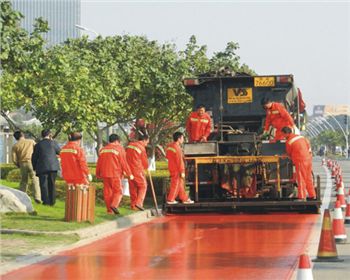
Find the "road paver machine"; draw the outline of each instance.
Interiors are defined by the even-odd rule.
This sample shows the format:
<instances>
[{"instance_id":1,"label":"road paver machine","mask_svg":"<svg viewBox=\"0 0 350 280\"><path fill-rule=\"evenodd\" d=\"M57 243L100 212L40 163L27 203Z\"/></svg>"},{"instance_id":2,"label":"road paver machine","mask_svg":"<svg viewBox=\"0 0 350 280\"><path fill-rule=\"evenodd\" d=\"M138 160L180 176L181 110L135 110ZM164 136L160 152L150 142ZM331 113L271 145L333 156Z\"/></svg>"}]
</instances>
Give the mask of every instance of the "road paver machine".
<instances>
[{"instance_id":1,"label":"road paver machine","mask_svg":"<svg viewBox=\"0 0 350 280\"><path fill-rule=\"evenodd\" d=\"M289 158L285 157L285 140L273 141L274 130L270 129L270 139L261 139L266 114L261 105L261 98L267 97L272 101L282 103L294 119L297 127L302 128L305 117L300 108L300 95L294 83L293 75L278 75L256 76L237 73L233 75L230 73L225 75L202 75L198 77L185 79L184 84L189 94L194 98L194 108L201 104L205 105L207 112L211 116L213 125L211 134L206 143L185 143L184 148L186 167L186 185L189 190L191 199L195 200L195 204L178 204L170 205L164 204L164 211L169 212L177 212L219 210L242 211L248 210L261 211L280 210L310 212L318 213L321 202L320 197L320 178L314 178L317 196L317 200L303 201L296 201L296 193L297 189L294 166Z\"/></svg>"}]
</instances>

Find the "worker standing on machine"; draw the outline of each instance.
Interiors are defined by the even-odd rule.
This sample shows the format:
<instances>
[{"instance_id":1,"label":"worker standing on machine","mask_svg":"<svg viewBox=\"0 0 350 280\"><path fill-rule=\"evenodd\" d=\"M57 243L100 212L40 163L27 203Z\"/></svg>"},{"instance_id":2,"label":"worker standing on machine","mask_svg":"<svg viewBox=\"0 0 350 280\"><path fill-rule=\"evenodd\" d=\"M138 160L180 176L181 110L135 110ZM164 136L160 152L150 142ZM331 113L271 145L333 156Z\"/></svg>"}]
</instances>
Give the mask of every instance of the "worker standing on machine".
<instances>
[{"instance_id":1,"label":"worker standing on machine","mask_svg":"<svg viewBox=\"0 0 350 280\"><path fill-rule=\"evenodd\" d=\"M287 127L294 128L296 127L292 117L290 115L283 105L279 103L270 101L270 99L266 97L265 97L261 100L261 104L266 111L266 116L263 137L267 137L269 134L269 127L272 126L276 129L274 140L280 140L285 139L281 130L283 127Z\"/></svg>"},{"instance_id":2,"label":"worker standing on machine","mask_svg":"<svg viewBox=\"0 0 350 280\"><path fill-rule=\"evenodd\" d=\"M170 185L170 189L167 198L167 204L175 204L179 203L175 200L177 197L185 204L190 204L194 203L188 196L185 191L185 166L183 153L180 145L184 142L184 138L183 133L179 132L175 132L173 135L173 142L168 145L166 149L166 157L168 161L168 167L170 175L171 180Z\"/></svg>"},{"instance_id":3,"label":"worker standing on machine","mask_svg":"<svg viewBox=\"0 0 350 280\"><path fill-rule=\"evenodd\" d=\"M147 182L143 171L148 169L148 160L145 147L148 145L149 141L148 135L140 135L138 138L139 141L130 142L126 148L126 158L129 166L134 177L133 181L129 179L129 188L131 204L131 209L134 210L140 209L138 210L144 211L143 204L145 197L147 189Z\"/></svg>"},{"instance_id":4,"label":"worker standing on machine","mask_svg":"<svg viewBox=\"0 0 350 280\"><path fill-rule=\"evenodd\" d=\"M282 132L283 136L287 139L286 146L286 151L295 166L297 179L298 189L298 199L306 200L306 191L307 191L309 199L316 199L316 195L312 175L312 154L311 147L307 139L300 135L293 134L291 127L283 127Z\"/></svg>"},{"instance_id":5,"label":"worker standing on machine","mask_svg":"<svg viewBox=\"0 0 350 280\"><path fill-rule=\"evenodd\" d=\"M189 138L189 142L207 142L207 139L210 134L211 130L211 120L210 115L206 113L205 106L203 105L199 105L196 107L196 111L191 113L188 118L186 122L186 130L188 134Z\"/></svg>"}]
</instances>

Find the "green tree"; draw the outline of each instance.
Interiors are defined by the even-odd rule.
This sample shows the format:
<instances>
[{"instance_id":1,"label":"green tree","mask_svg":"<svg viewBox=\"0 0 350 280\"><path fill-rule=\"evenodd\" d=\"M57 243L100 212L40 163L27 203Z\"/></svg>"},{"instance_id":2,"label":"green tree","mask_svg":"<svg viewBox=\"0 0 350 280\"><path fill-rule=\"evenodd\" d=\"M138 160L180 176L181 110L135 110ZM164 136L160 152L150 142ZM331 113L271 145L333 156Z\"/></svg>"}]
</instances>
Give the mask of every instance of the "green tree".
<instances>
[{"instance_id":1,"label":"green tree","mask_svg":"<svg viewBox=\"0 0 350 280\"><path fill-rule=\"evenodd\" d=\"M34 31L30 34L20 26L20 22L23 18L22 14L12 9L11 1L6 0L1 0L0 5L1 10L0 27L0 39L1 49L0 56L1 64L0 69L1 73L0 80L0 97L2 101L0 114L8 121L10 128L14 130L19 128L11 119L8 114L12 110L23 107L30 111L31 103L31 98L29 86L32 75L37 75L41 72L45 51L44 47L45 42L41 35L49 30L47 22L41 18L37 19L34 25ZM29 130L25 132L32 134Z\"/></svg>"}]
</instances>

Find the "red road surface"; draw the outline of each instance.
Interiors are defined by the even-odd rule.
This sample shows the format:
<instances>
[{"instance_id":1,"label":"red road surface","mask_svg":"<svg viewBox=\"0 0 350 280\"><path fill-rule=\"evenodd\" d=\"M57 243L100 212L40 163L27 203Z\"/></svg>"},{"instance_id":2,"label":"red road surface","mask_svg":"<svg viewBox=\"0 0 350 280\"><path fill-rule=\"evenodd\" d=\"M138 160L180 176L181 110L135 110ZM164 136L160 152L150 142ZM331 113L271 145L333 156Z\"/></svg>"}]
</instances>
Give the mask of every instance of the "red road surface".
<instances>
[{"instance_id":1,"label":"red road surface","mask_svg":"<svg viewBox=\"0 0 350 280\"><path fill-rule=\"evenodd\" d=\"M298 260L298 256L304 252L305 246L312 228L317 219L318 215L296 214L240 215L218 214L195 214L163 217L151 222L134 227L88 245L72 250L64 252L43 262L23 268L3 276L3 280L14 279L106 279L110 280L121 279L289 279Z\"/></svg>"}]
</instances>

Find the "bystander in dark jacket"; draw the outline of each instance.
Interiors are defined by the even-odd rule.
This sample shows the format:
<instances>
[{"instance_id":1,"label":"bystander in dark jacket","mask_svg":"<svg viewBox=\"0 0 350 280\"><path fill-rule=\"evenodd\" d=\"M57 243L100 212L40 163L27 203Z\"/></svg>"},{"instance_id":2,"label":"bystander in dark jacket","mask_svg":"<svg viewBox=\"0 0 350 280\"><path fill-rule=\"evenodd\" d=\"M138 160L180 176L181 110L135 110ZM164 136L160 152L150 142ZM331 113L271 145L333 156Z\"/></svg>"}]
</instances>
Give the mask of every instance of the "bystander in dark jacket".
<instances>
[{"instance_id":1,"label":"bystander in dark jacket","mask_svg":"<svg viewBox=\"0 0 350 280\"><path fill-rule=\"evenodd\" d=\"M39 179L41 192L41 197L44 205L51 205L51 206L55 204L56 197L55 182L57 176L57 172L60 168L58 158L60 152L60 148L56 142L52 138L52 134L50 130L46 129L42 131L42 135L43 139L35 145L34 150L32 157L32 161L33 167Z\"/></svg>"}]
</instances>

